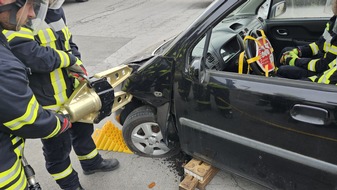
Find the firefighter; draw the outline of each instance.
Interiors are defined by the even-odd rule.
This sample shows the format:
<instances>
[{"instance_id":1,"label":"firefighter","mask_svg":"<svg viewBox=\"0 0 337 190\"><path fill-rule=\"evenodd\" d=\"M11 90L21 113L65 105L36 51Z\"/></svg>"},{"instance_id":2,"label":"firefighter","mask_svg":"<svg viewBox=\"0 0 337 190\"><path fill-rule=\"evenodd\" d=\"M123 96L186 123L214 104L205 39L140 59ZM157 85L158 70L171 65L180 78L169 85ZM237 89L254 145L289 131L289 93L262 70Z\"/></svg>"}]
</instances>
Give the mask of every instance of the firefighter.
<instances>
[{"instance_id":1,"label":"firefighter","mask_svg":"<svg viewBox=\"0 0 337 190\"><path fill-rule=\"evenodd\" d=\"M30 67L33 74L29 75L30 85L39 102L46 108L58 111L60 107L70 96L74 89L75 78L80 78L80 75L86 75L86 71L80 59L81 56L76 45L72 40L72 36L65 22L65 18L63 10L61 6L65 0L50 0L50 4L45 21L42 28L33 30L30 28L22 28L19 32L6 31L4 32L8 40L15 55L29 67ZM97 150L91 136L94 128L92 124L75 122L71 131L62 135L57 138L48 140L42 140L43 146L43 150L46 162L46 168L62 189L82 189L79 181L77 172L72 168L71 162L69 156L72 145L81 164L84 174L87 175L101 171L111 171L117 168L119 164L118 159L103 159Z\"/></svg>"},{"instance_id":2,"label":"firefighter","mask_svg":"<svg viewBox=\"0 0 337 190\"><path fill-rule=\"evenodd\" d=\"M71 127L71 124L66 116L48 110L44 110L39 104L28 85L28 79L27 74L28 68L13 55L5 37L1 32L0 37L1 46L0 47L0 75L0 91L1 95L0 104L0 118L1 122L0 133L0 189L17 190L24 190L28 189L28 183L23 168L21 159L22 157L25 138L41 138L48 139L56 136L64 132ZM34 6L40 7L45 1L38 0L0 0L0 26L1 30L5 29L12 30L19 30L21 25L25 24L28 18L34 18L37 12Z\"/></svg>"},{"instance_id":3,"label":"firefighter","mask_svg":"<svg viewBox=\"0 0 337 190\"><path fill-rule=\"evenodd\" d=\"M281 51L280 64L276 65L279 67L277 71L277 75L281 77L289 78L294 79L306 79L311 76L322 73L327 70L335 67L335 61L337 54L337 24L336 20L337 10L336 0L332 0L332 10L334 14L330 19L322 36L317 41L310 44L293 48L288 47Z\"/></svg>"}]
</instances>

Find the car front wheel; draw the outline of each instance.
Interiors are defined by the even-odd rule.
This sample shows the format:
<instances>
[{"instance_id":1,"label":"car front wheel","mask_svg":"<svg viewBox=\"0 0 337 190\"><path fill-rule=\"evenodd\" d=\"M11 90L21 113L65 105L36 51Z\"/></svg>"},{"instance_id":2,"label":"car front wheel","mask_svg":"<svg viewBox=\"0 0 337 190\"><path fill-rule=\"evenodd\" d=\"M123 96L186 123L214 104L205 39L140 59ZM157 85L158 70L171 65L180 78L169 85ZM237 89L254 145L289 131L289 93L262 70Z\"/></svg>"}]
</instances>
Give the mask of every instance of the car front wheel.
<instances>
[{"instance_id":1,"label":"car front wheel","mask_svg":"<svg viewBox=\"0 0 337 190\"><path fill-rule=\"evenodd\" d=\"M136 154L147 157L168 157L173 155L177 153L178 149L177 147L169 148L164 142L160 127L156 121L156 117L155 112L153 108L149 106L143 106L138 108L137 108L130 113L127 117L124 123L122 130L124 140L127 145L130 149L132 151Z\"/></svg>"}]
</instances>

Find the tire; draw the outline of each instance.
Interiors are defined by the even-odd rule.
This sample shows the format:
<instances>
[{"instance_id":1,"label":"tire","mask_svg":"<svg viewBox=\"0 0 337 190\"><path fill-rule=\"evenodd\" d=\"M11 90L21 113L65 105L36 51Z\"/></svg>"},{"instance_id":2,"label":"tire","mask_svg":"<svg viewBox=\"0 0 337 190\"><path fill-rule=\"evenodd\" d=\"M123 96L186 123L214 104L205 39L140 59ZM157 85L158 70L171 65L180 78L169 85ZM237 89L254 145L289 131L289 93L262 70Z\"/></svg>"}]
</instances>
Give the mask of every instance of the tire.
<instances>
[{"instance_id":1,"label":"tire","mask_svg":"<svg viewBox=\"0 0 337 190\"><path fill-rule=\"evenodd\" d=\"M140 101L134 100L133 101L127 104L121 112L120 115L120 124L123 125L124 125L125 122L127 117L132 111L141 106L143 105L139 102Z\"/></svg>"},{"instance_id":2,"label":"tire","mask_svg":"<svg viewBox=\"0 0 337 190\"><path fill-rule=\"evenodd\" d=\"M178 146L177 145L172 148L170 148L164 143L162 134L159 126L156 121L156 116L155 111L152 107L148 106L141 106L132 111L128 116L125 121L122 130L123 137L129 149L138 155L146 157L150 157L161 158L173 156L179 152Z\"/></svg>"}]
</instances>

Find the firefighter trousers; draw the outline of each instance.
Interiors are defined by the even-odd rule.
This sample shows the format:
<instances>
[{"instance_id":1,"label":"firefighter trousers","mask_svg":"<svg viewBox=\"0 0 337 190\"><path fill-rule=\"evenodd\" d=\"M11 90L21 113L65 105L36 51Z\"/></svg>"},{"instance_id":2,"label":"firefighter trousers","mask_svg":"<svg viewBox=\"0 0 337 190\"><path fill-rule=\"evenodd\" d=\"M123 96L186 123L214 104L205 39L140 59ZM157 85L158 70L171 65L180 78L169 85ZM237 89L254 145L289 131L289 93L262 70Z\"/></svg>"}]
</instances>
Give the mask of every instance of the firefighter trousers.
<instances>
[{"instance_id":1,"label":"firefighter trousers","mask_svg":"<svg viewBox=\"0 0 337 190\"><path fill-rule=\"evenodd\" d=\"M47 139L48 140L42 139L43 147L43 152L45 159L46 163L46 167L48 171L52 176L59 186L63 189L69 190L76 189L80 185L78 175L76 171L72 167L69 155L71 151L72 147L77 155L83 170L88 170L94 168L101 163L103 159L98 152L91 136L93 132L94 128L92 124L85 123L75 122L69 130L55 138Z\"/></svg>"}]
</instances>

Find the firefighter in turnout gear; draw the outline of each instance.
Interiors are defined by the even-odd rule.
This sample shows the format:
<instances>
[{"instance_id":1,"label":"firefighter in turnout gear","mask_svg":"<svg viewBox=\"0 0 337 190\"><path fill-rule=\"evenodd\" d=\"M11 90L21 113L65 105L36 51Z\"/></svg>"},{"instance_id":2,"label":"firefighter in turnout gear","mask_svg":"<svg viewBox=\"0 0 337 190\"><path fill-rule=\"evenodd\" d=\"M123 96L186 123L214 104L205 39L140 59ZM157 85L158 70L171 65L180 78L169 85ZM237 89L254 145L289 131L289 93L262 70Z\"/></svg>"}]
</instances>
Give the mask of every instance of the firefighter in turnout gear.
<instances>
[{"instance_id":1,"label":"firefighter in turnout gear","mask_svg":"<svg viewBox=\"0 0 337 190\"><path fill-rule=\"evenodd\" d=\"M337 56L335 56L333 61L329 64L329 69L328 69L322 73L309 77L309 80L313 82L327 84L331 84L336 85L337 83ZM336 44L337 39L337 0L332 0L332 10L334 14L334 15L330 20L330 29L332 25L333 26L331 30L332 30L332 36L333 34L331 41L335 40L334 41ZM333 47L336 49L337 49L336 47L337 45Z\"/></svg>"},{"instance_id":2,"label":"firefighter in turnout gear","mask_svg":"<svg viewBox=\"0 0 337 190\"><path fill-rule=\"evenodd\" d=\"M75 82L82 75L86 75L86 71L80 59L80 54L76 45L72 40L72 36L66 24L64 12L61 6L65 0L50 0L50 4L45 21L38 29L34 30L23 27L19 32L7 31L4 32L15 55L27 66L31 68L32 73L29 77L31 87L38 100L44 108L58 111L60 107L70 96L74 89ZM72 145L77 156L80 161L84 174L88 175L96 172L105 171L111 171L117 168L120 163L115 159L103 159L97 150L91 136L93 132L93 124L75 122L72 126L72 130L65 133L54 139L42 140L43 144L43 150L46 162L46 168L62 189L82 189L79 180L77 172L72 167L69 155L71 150Z\"/></svg>"},{"instance_id":3,"label":"firefighter in turnout gear","mask_svg":"<svg viewBox=\"0 0 337 190\"><path fill-rule=\"evenodd\" d=\"M294 79L302 79L307 80L307 78L312 76L317 75L321 76L327 70L333 69L337 66L335 61L337 54L337 24L336 20L337 16L337 9L336 0L332 0L332 10L334 14L330 19L322 36L317 41L312 43L308 45L301 46L294 48L287 47L282 50L281 55L279 59L280 63L278 65L277 75L281 77L289 78ZM319 78L318 76L313 78Z\"/></svg>"},{"instance_id":4,"label":"firefighter in turnout gear","mask_svg":"<svg viewBox=\"0 0 337 190\"><path fill-rule=\"evenodd\" d=\"M0 71L1 75L0 80L0 89L1 97L0 102L1 106L0 118L1 122L0 133L0 164L0 189L15 190L24 190L28 189L28 183L22 165L21 159L23 154L23 150L25 138L41 138L48 139L57 136L65 131L72 126L67 117L42 108L39 104L28 85L28 80L27 71L29 70L20 60L15 57L10 48L4 35L1 32L0 37L1 46L0 47ZM12 30L19 30L21 26L25 24L27 20L35 17L38 13L34 6L41 7L44 1L38 0L0 0L0 25L1 31L5 29Z\"/></svg>"}]
</instances>

